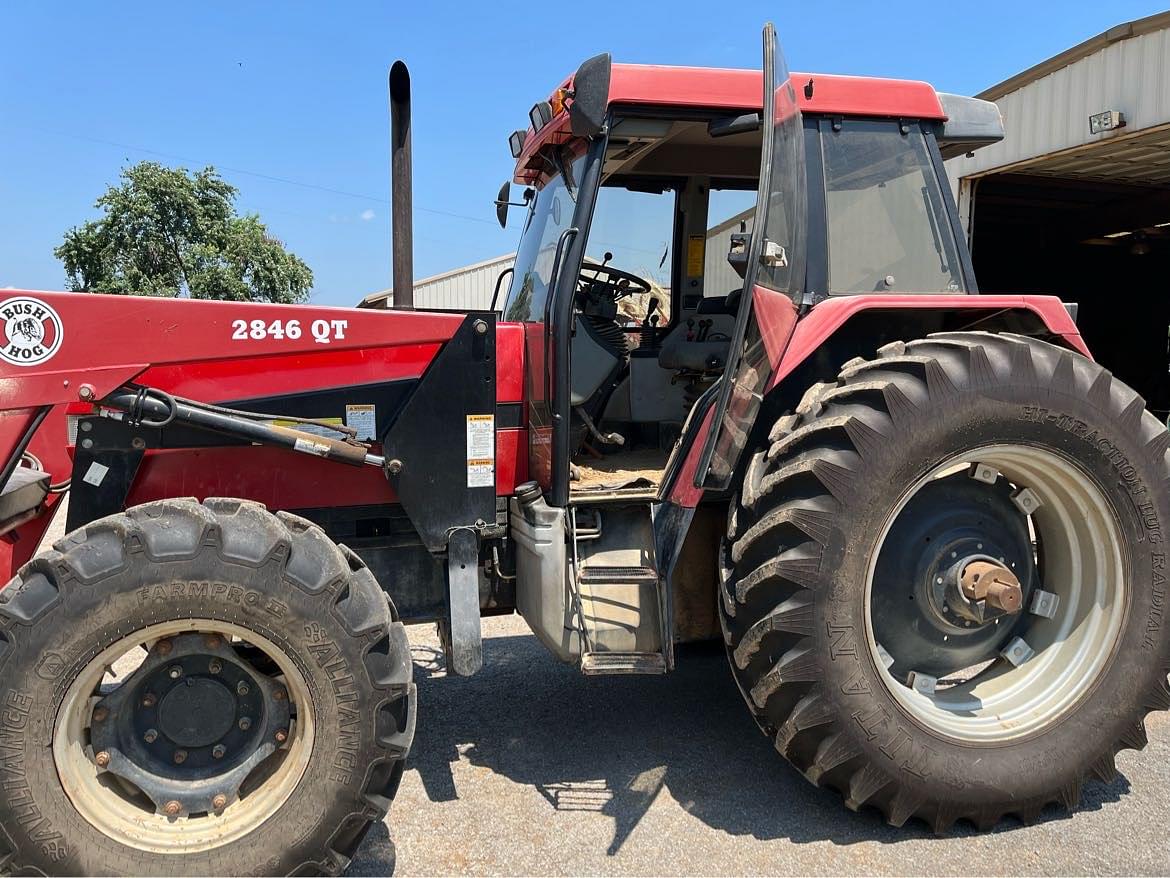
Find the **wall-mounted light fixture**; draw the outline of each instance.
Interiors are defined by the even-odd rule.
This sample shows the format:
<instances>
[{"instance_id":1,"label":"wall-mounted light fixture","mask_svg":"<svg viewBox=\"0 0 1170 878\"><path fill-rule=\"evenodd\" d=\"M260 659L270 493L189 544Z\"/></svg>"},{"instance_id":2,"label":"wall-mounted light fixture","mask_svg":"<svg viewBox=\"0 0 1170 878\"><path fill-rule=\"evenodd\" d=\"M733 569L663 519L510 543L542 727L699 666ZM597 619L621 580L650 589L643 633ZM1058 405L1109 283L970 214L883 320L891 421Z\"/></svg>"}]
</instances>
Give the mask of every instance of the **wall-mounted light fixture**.
<instances>
[{"instance_id":1,"label":"wall-mounted light fixture","mask_svg":"<svg viewBox=\"0 0 1170 878\"><path fill-rule=\"evenodd\" d=\"M1099 134L1107 131L1119 129L1126 125L1124 114L1117 110L1106 110L1089 116L1089 126L1090 134Z\"/></svg>"}]
</instances>

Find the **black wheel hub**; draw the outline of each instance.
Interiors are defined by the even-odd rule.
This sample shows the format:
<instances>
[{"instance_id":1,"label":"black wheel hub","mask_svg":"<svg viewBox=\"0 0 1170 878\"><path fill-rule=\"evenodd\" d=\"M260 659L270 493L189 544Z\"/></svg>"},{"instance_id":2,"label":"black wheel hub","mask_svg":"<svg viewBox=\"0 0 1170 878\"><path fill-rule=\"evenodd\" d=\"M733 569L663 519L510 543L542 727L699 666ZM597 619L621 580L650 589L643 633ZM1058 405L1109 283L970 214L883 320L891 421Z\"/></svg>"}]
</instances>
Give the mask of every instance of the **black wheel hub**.
<instances>
[{"instance_id":1,"label":"black wheel hub","mask_svg":"<svg viewBox=\"0 0 1170 878\"><path fill-rule=\"evenodd\" d=\"M1019 616L973 612L957 592L958 577L965 564L974 559L992 560L1010 569L1019 579L1026 605L1037 578L1027 517L1012 501L1013 488L1001 475L993 485L973 479L965 472L926 483L904 507L885 538L875 569L871 594L871 615L874 637L894 663L888 668L893 676L905 679L911 671L939 678L993 658L1008 638Z\"/></svg>"},{"instance_id":2,"label":"black wheel hub","mask_svg":"<svg viewBox=\"0 0 1170 878\"><path fill-rule=\"evenodd\" d=\"M238 710L235 695L218 680L188 675L181 684L173 686L159 703L157 723L164 739L176 745L188 748L208 747L224 738L233 728Z\"/></svg>"},{"instance_id":3,"label":"black wheel hub","mask_svg":"<svg viewBox=\"0 0 1170 878\"><path fill-rule=\"evenodd\" d=\"M190 633L157 642L137 670L113 692L96 703L90 719L90 738L97 766L135 785L154 802L157 811L172 817L219 810L238 797L240 786L250 773L288 739L290 719L289 697L282 685L258 671L219 635Z\"/></svg>"}]
</instances>

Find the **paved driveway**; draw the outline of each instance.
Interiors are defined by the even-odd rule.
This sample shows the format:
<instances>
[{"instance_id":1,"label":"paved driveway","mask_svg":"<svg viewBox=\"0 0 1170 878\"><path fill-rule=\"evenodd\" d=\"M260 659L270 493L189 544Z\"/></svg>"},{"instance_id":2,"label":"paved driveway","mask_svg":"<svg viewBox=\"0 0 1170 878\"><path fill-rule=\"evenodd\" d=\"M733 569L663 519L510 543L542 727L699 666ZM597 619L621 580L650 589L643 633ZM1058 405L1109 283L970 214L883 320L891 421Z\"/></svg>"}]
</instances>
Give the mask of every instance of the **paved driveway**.
<instances>
[{"instance_id":1,"label":"paved driveway","mask_svg":"<svg viewBox=\"0 0 1170 878\"><path fill-rule=\"evenodd\" d=\"M1123 776L1111 785L1088 782L1083 808L1071 818L1052 808L1036 826L1024 828L1012 820L988 835L961 827L952 837L937 839L920 823L892 830L874 813L847 812L836 794L814 788L783 762L752 723L718 648L691 649L680 656L679 670L666 677L586 678L550 658L517 616L486 620L485 669L472 679L445 678L432 626L411 627L420 697L418 735L400 791L385 826L374 827L351 867L350 874L804 874L1164 874L1170 872L1170 846L1164 822L1170 815L1170 718L1162 712L1148 722L1150 745L1141 754L1123 753L1117 761Z\"/></svg>"}]
</instances>

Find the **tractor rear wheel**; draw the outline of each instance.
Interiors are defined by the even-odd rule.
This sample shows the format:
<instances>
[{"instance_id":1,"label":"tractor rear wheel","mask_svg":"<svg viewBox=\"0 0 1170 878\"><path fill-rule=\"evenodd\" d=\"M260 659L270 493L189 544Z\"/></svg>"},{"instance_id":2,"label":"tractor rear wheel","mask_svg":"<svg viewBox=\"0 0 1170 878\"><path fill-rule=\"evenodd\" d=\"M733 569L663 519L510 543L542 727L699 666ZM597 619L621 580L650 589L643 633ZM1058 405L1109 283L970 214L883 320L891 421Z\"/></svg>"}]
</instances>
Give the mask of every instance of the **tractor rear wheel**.
<instances>
[{"instance_id":1,"label":"tractor rear wheel","mask_svg":"<svg viewBox=\"0 0 1170 878\"><path fill-rule=\"evenodd\" d=\"M849 362L836 381L812 387L795 413L777 421L768 443L750 459L721 553L720 614L734 675L757 721L781 753L812 782L837 789L851 808L875 807L895 826L917 816L942 834L960 819L988 829L1009 813L1030 823L1049 802L1075 808L1085 778L1113 779L1117 750L1145 746L1145 713L1170 707L1170 640L1164 632L1170 432L1145 410L1142 399L1098 365L1063 348L1020 336L957 332L884 347L874 360Z\"/></svg>"},{"instance_id":2,"label":"tractor rear wheel","mask_svg":"<svg viewBox=\"0 0 1170 878\"><path fill-rule=\"evenodd\" d=\"M362 561L304 519L242 500L156 501L92 523L65 538L21 569L0 599L0 870L54 874L335 874L344 869L372 822L382 819L397 788L415 727L415 693L405 629Z\"/></svg>"}]
</instances>

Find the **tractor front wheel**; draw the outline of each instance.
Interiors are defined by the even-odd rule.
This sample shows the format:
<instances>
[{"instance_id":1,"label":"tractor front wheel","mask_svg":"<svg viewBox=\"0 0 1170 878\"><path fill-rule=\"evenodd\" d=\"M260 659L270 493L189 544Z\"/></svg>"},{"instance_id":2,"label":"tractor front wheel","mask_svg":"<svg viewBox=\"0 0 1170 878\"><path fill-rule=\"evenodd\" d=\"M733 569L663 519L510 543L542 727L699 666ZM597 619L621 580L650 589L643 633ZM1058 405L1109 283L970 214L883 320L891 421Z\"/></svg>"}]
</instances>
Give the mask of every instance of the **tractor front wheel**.
<instances>
[{"instance_id":1,"label":"tractor front wheel","mask_svg":"<svg viewBox=\"0 0 1170 878\"><path fill-rule=\"evenodd\" d=\"M1141 398L1098 365L1065 349L1019 336L960 333L889 345L875 359L848 363L835 382L812 387L795 413L782 418L748 466L722 551L721 617L735 676L755 717L781 753L814 783L838 789L850 808L875 807L895 826L915 816L943 833L959 818L988 829L1009 813L1028 823L1050 802L1075 808L1086 777L1112 780L1117 750L1145 746L1145 713L1170 707L1170 640L1164 632L1170 432L1145 410Z\"/></svg>"},{"instance_id":2,"label":"tractor front wheel","mask_svg":"<svg viewBox=\"0 0 1170 878\"><path fill-rule=\"evenodd\" d=\"M382 818L397 787L415 726L415 694L405 630L365 564L306 520L239 500L169 500L150 503L89 524L26 565L0 594L0 855L0 870L52 874L337 874L344 868L371 824Z\"/></svg>"}]
</instances>

